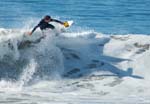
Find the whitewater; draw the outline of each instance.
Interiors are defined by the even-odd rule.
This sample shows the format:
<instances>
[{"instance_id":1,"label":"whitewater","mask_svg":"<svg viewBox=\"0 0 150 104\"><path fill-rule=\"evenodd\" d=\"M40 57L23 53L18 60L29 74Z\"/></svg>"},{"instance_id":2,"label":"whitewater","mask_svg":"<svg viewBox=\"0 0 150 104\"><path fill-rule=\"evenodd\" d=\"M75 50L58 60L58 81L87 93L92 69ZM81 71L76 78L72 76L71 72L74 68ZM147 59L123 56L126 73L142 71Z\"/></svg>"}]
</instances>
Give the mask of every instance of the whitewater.
<instances>
[{"instance_id":1,"label":"whitewater","mask_svg":"<svg viewBox=\"0 0 150 104\"><path fill-rule=\"evenodd\" d=\"M85 31L75 32L68 30L63 30L63 32L60 32L62 28L58 23L55 30L49 30L45 32L46 37L39 42L38 40L42 35L41 31L37 30L32 36L26 34L27 29L7 29L1 28L0 31L0 98L0 104L84 104L134 104L132 103L141 104L150 104L150 89L149 91L150 86L149 82L150 80L149 71L150 63L149 65L150 51L149 49L150 45L150 37L147 35L138 34L116 35L108 35L91 31Z\"/></svg>"},{"instance_id":2,"label":"whitewater","mask_svg":"<svg viewBox=\"0 0 150 104\"><path fill-rule=\"evenodd\" d=\"M150 60L150 19L149 21L150 13L150 5L149 0L0 0L0 104L150 104ZM44 37L39 28L30 37L27 33L31 31L45 15L50 15L52 18L64 21L74 20L74 24L70 27L66 28L56 23L51 23L56 26L55 30L48 30L44 31Z\"/></svg>"}]
</instances>

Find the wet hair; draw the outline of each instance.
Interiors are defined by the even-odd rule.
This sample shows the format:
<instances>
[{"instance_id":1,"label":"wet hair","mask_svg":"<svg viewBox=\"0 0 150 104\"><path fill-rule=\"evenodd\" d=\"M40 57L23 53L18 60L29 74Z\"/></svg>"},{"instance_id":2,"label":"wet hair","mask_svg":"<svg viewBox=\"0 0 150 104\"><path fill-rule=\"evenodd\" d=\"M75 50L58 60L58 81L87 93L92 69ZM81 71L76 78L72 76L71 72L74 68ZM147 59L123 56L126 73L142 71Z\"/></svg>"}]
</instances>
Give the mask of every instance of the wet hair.
<instances>
[{"instance_id":1,"label":"wet hair","mask_svg":"<svg viewBox=\"0 0 150 104\"><path fill-rule=\"evenodd\" d=\"M43 18L46 20L52 19L51 18L51 16L47 15Z\"/></svg>"}]
</instances>

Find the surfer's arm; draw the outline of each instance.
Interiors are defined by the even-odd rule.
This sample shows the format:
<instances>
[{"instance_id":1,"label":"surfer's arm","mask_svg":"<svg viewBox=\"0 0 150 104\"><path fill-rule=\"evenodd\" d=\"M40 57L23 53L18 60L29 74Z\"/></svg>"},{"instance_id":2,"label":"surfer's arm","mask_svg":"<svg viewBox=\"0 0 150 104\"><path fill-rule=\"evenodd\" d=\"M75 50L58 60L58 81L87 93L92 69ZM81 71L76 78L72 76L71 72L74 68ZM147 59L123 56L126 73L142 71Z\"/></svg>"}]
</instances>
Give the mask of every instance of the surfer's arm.
<instances>
[{"instance_id":1,"label":"surfer's arm","mask_svg":"<svg viewBox=\"0 0 150 104\"><path fill-rule=\"evenodd\" d=\"M38 25L36 26L35 26L31 32L31 34L40 26Z\"/></svg>"},{"instance_id":2,"label":"surfer's arm","mask_svg":"<svg viewBox=\"0 0 150 104\"><path fill-rule=\"evenodd\" d=\"M63 25L64 23L64 22L54 19L51 20L58 23L59 23Z\"/></svg>"},{"instance_id":3,"label":"surfer's arm","mask_svg":"<svg viewBox=\"0 0 150 104\"><path fill-rule=\"evenodd\" d=\"M29 34L29 35L33 35L32 34L38 27L40 27L41 23L42 25L43 20L42 20L38 23L39 24L35 26Z\"/></svg>"},{"instance_id":4,"label":"surfer's arm","mask_svg":"<svg viewBox=\"0 0 150 104\"><path fill-rule=\"evenodd\" d=\"M59 23L65 26L65 27L69 27L69 26L68 22L64 22L54 19L51 20L58 23Z\"/></svg>"},{"instance_id":5,"label":"surfer's arm","mask_svg":"<svg viewBox=\"0 0 150 104\"><path fill-rule=\"evenodd\" d=\"M38 28L38 25L34 27L31 32L28 32L28 35L32 35L34 31Z\"/></svg>"}]
</instances>

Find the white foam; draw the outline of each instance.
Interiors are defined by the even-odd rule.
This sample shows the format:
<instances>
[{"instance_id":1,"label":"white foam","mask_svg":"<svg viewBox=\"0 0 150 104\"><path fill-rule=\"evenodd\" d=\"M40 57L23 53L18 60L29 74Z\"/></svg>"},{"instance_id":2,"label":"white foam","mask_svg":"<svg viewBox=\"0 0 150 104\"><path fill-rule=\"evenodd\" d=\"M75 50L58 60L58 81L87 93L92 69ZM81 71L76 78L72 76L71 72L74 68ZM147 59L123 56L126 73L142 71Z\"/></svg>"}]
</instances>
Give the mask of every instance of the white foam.
<instances>
[{"instance_id":1,"label":"white foam","mask_svg":"<svg viewBox=\"0 0 150 104\"><path fill-rule=\"evenodd\" d=\"M33 74L35 73L38 66L34 59L31 59L28 66L27 65L25 69L23 69L23 71L19 79L19 84L21 87L28 83L32 78Z\"/></svg>"},{"instance_id":2,"label":"white foam","mask_svg":"<svg viewBox=\"0 0 150 104\"><path fill-rule=\"evenodd\" d=\"M133 103L136 102L142 102L140 103L150 102L150 100L148 99L150 91L149 89L150 85L149 83L150 79L149 74L149 65L150 53L149 48L145 46L150 44L150 40L149 36L143 35L135 35L135 34L115 36L106 36L102 34L93 32L74 32L64 33L57 37L54 37L55 33L50 31L45 39L41 40L41 42L36 44L32 47L28 47L22 51L15 48L14 53L6 46L0 46L0 56L2 57L13 53L14 57L21 58L27 56L30 60L26 67L22 69L23 71L20 77L19 81L15 82L2 80L0 82L0 90L4 90L6 88L10 89L11 87L16 88L20 86L26 89L21 92L32 96L27 98L35 99L35 101L39 101L47 103L46 101L51 102L47 99L50 99L54 101L54 103L61 102L69 102L78 104L87 103L101 103L102 100L104 103L115 102L129 102L128 100ZM51 70L59 70L55 72L58 72L63 70L66 72L74 68L81 70L81 74L86 75L82 77L77 79L63 79L58 83L54 83L49 80L46 83L45 80L31 86L25 86L30 80L34 79L33 75L37 70L40 65L43 69L42 72L47 70L46 75ZM15 33L9 30L2 29L0 33L0 37L5 37L4 34L10 34ZM37 31L31 36L31 41L35 39L39 36L41 36L41 32ZM1 38L0 43L4 44L8 42L4 42L12 38L11 36L5 39ZM104 66L99 65L98 68L93 68L95 63L104 62ZM22 39L16 37L15 38L16 34L11 42L15 47L16 43L16 39ZM68 60L64 58L61 48L66 49L64 54L68 57ZM117 77L116 71L124 73L121 77ZM51 77L55 77L59 79L58 74L52 74ZM91 77L87 77L93 74L96 76ZM35 96L39 96L42 98L38 100L40 98ZM17 34L22 32L15 32ZM28 36L24 39L30 38ZM94 64L91 62L95 62Z\"/></svg>"}]
</instances>

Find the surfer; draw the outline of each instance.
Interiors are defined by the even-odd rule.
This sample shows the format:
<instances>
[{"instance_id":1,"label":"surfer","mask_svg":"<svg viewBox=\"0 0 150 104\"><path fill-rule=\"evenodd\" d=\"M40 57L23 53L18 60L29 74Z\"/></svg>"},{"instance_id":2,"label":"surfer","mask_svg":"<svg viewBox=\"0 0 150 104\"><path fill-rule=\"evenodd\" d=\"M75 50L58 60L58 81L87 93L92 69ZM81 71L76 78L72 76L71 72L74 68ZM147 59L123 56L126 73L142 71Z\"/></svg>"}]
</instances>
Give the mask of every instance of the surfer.
<instances>
[{"instance_id":1,"label":"surfer","mask_svg":"<svg viewBox=\"0 0 150 104\"><path fill-rule=\"evenodd\" d=\"M62 22L58 20L50 18L52 17L48 15L47 15L38 23L39 24L35 26L32 31L27 34L31 35L32 35L32 34L38 27L42 30L44 30L48 28L51 29L55 29L55 27L51 24L48 23L51 22L56 22L61 24L65 26L65 27L69 27L69 24L65 22Z\"/></svg>"},{"instance_id":2,"label":"surfer","mask_svg":"<svg viewBox=\"0 0 150 104\"><path fill-rule=\"evenodd\" d=\"M55 29L55 27L51 24L48 23L51 22L56 22L61 24L65 26L65 27L69 27L69 23L67 22L62 22L58 20L54 19L53 19L48 15L46 15L32 30L32 31L26 34L31 35L32 35L35 30L39 27L42 31L43 32L43 30L50 29ZM28 46L33 43L38 43L42 40L41 39L45 38L44 32L43 35L43 36L34 41L30 41L28 40L20 42L18 46L18 49L24 48L24 47Z\"/></svg>"}]
</instances>

